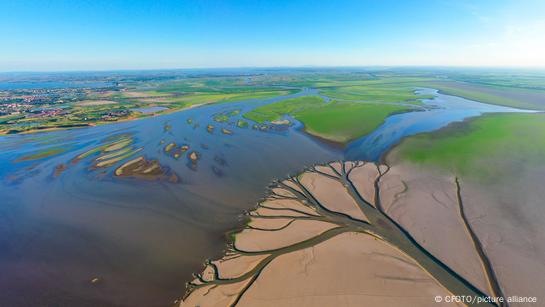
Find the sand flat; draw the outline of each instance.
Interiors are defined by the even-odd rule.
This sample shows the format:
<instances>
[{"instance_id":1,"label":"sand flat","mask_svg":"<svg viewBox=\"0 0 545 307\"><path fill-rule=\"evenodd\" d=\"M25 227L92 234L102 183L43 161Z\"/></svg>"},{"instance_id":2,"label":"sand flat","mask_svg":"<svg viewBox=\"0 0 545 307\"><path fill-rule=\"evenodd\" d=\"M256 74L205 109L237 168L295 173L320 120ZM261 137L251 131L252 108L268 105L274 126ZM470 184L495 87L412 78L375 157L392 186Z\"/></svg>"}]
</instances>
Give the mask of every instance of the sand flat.
<instances>
[{"instance_id":1,"label":"sand flat","mask_svg":"<svg viewBox=\"0 0 545 307\"><path fill-rule=\"evenodd\" d=\"M314 215L314 216L318 215L318 214L315 209L312 208L308 206L303 205L300 201L298 201L290 199L280 199L282 200L274 199L270 199L272 200L267 200L261 204L264 206L273 208L284 209L292 209L306 213L308 215Z\"/></svg>"},{"instance_id":2,"label":"sand flat","mask_svg":"<svg viewBox=\"0 0 545 307\"><path fill-rule=\"evenodd\" d=\"M229 259L224 258L213 262L218 268L220 277L223 278L235 278L240 276L256 267L258 263L259 263L269 256L268 254L263 254L261 255L247 255Z\"/></svg>"},{"instance_id":3,"label":"sand flat","mask_svg":"<svg viewBox=\"0 0 545 307\"><path fill-rule=\"evenodd\" d=\"M545 283L543 282L545 274L545 240L542 236L545 232L545 208L542 203L545 198L545 190L541 187L545 173L545 168L528 170L514 180L510 178L504 178L492 185L485 185L473 182L462 182L461 186L462 196L468 217L488 254L506 295L537 297L537 304L511 304L511 306L533 306L542 305L545 301Z\"/></svg>"},{"instance_id":4,"label":"sand flat","mask_svg":"<svg viewBox=\"0 0 545 307\"><path fill-rule=\"evenodd\" d=\"M436 295L450 295L425 272L411 260L393 248L367 235L354 233L345 233L313 247L284 255L276 259L262 272L257 280L245 294L237 306L291 306L295 307L314 306L456 306L453 304L436 304L433 299Z\"/></svg>"},{"instance_id":5,"label":"sand flat","mask_svg":"<svg viewBox=\"0 0 545 307\"><path fill-rule=\"evenodd\" d=\"M367 219L364 214L360 209L357 203L346 193L346 188L337 181L326 177L316 173L307 172L302 175L301 182L315 197L320 199L321 203L330 210L348 215L355 219L366 221Z\"/></svg>"},{"instance_id":6,"label":"sand flat","mask_svg":"<svg viewBox=\"0 0 545 307\"><path fill-rule=\"evenodd\" d=\"M222 285L215 285L207 286L200 288L196 290L195 295L192 295L181 302L180 307L211 306L209 307L216 306L218 307L223 306L231 306L236 297L250 281L244 279L244 281L232 284Z\"/></svg>"},{"instance_id":7,"label":"sand flat","mask_svg":"<svg viewBox=\"0 0 545 307\"><path fill-rule=\"evenodd\" d=\"M375 194L375 187L374 185L376 180L380 174L377 167L374 163L367 163L362 166L354 168L350 173L349 177L354 184L359 193L367 200L373 205L375 205L375 200L374 202Z\"/></svg>"},{"instance_id":8,"label":"sand flat","mask_svg":"<svg viewBox=\"0 0 545 307\"><path fill-rule=\"evenodd\" d=\"M488 283L482 269L482 265L460 217L458 211L458 206L454 178L439 174L434 174L424 170L420 170L400 165L392 169L383 177L386 182L389 177L401 178L407 186L407 191L402 194L393 205L385 204L388 208L387 213L405 229L423 246L457 272L474 284L482 291L489 293ZM381 198L392 199L392 190L381 190Z\"/></svg>"},{"instance_id":9,"label":"sand flat","mask_svg":"<svg viewBox=\"0 0 545 307\"><path fill-rule=\"evenodd\" d=\"M248 225L252 227L261 229L272 230L281 228L285 226L289 223L293 221L293 219L291 218L282 218L270 219L264 218L252 217Z\"/></svg>"},{"instance_id":10,"label":"sand flat","mask_svg":"<svg viewBox=\"0 0 545 307\"><path fill-rule=\"evenodd\" d=\"M326 222L303 220L296 220L284 229L277 231L263 231L247 229L236 236L235 247L238 249L245 251L254 251L273 250L297 243L307 240L333 228L338 227L338 225Z\"/></svg>"},{"instance_id":11,"label":"sand flat","mask_svg":"<svg viewBox=\"0 0 545 307\"><path fill-rule=\"evenodd\" d=\"M252 216L285 216L296 217L307 216L306 214L291 210L287 209L271 209L263 207L261 207L251 212Z\"/></svg>"}]
</instances>

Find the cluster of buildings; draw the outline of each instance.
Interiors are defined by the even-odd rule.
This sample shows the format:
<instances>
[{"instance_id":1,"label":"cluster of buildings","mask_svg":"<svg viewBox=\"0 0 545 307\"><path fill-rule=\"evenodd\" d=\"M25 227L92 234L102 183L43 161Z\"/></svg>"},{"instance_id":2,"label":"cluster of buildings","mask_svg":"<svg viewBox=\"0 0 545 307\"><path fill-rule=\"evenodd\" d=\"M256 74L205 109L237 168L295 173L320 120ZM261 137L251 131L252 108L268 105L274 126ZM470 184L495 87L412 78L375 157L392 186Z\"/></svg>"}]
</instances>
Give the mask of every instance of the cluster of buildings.
<instances>
[{"instance_id":1,"label":"cluster of buildings","mask_svg":"<svg viewBox=\"0 0 545 307\"><path fill-rule=\"evenodd\" d=\"M13 115L17 115L27 113L42 114L38 116L53 116L62 111L62 108L41 109L40 107L44 105L50 106L53 105L61 105L67 102L78 99L84 95L79 89L62 88L64 89L20 89L0 92L0 116Z\"/></svg>"}]
</instances>

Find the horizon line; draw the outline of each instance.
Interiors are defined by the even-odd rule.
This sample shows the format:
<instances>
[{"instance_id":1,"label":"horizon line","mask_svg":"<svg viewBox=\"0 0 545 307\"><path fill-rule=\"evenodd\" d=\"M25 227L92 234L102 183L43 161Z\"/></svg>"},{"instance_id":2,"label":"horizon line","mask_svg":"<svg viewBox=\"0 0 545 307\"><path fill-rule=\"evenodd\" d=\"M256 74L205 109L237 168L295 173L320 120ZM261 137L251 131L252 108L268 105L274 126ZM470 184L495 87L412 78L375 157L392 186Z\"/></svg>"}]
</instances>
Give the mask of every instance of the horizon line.
<instances>
[{"instance_id":1,"label":"horizon line","mask_svg":"<svg viewBox=\"0 0 545 307\"><path fill-rule=\"evenodd\" d=\"M480 66L474 65L330 65L288 65L284 66L229 66L191 67L181 67L167 68L163 67L151 68L145 68L93 69L71 69L59 70L55 69L47 70L0 70L0 74L22 74L45 73L82 73L105 72L132 72L173 71L206 70L212 70L261 69L346 69L384 69L407 68L422 68L445 69L484 69L529 70L536 71L545 70L545 66L525 66L507 65L503 66L491 65L484 65Z\"/></svg>"}]
</instances>

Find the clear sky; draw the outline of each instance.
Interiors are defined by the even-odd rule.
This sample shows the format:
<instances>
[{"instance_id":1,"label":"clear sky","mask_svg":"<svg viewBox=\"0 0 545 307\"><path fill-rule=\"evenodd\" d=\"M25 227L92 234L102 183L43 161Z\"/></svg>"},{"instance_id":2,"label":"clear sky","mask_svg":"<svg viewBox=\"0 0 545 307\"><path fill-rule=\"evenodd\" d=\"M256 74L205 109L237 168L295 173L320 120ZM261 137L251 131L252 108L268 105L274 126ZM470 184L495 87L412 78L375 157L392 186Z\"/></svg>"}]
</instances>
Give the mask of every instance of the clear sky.
<instances>
[{"instance_id":1,"label":"clear sky","mask_svg":"<svg viewBox=\"0 0 545 307\"><path fill-rule=\"evenodd\" d=\"M545 67L545 1L541 0L395 0L333 0L329 1L311 0L232 0L148 0L79 0L0 0L0 71L87 70L212 67L315 66L380 66L417 65L448 66L508 66Z\"/></svg>"}]
</instances>

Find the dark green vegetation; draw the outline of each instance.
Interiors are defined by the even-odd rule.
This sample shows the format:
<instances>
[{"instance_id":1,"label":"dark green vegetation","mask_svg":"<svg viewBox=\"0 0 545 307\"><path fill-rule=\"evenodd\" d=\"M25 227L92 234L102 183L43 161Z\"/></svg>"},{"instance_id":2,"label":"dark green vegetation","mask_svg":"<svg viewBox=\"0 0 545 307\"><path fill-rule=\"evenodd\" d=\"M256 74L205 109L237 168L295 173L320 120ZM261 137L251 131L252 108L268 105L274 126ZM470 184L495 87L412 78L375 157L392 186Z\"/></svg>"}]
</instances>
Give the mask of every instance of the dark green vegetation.
<instances>
[{"instance_id":1,"label":"dark green vegetation","mask_svg":"<svg viewBox=\"0 0 545 307\"><path fill-rule=\"evenodd\" d=\"M498 176L515 176L524 168L529 169L533 167L542 165L545 157L545 114L490 114L461 123L454 124L435 132L418 135L406 139L388 155L388 160L398 161L402 160L424 165L436 166L463 176L477 177L482 180L493 180L499 178Z\"/></svg>"}]
</instances>

